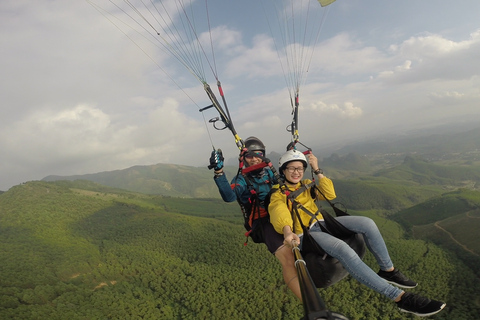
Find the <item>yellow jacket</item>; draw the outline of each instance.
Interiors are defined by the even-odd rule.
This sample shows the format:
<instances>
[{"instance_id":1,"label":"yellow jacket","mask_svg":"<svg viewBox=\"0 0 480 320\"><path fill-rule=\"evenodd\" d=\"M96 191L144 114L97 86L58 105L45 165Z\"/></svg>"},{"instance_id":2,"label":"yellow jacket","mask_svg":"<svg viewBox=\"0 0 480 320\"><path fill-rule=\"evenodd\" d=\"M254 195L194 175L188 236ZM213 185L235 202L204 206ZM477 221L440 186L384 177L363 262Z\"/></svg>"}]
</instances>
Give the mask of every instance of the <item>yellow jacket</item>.
<instances>
[{"instance_id":1,"label":"yellow jacket","mask_svg":"<svg viewBox=\"0 0 480 320\"><path fill-rule=\"evenodd\" d=\"M302 234L303 231L297 217L295 215L295 229L297 230L293 230L292 210L291 202L288 203L288 207L286 200L287 196L279 189L272 193L268 209L270 217L270 222L278 233L283 234L283 228L287 225L297 234ZM312 197L309 189L301 193L296 199L296 201L304 206L308 210L313 213L317 213L318 209L313 198ZM318 183L318 187L328 200L336 198L333 182L328 177L322 177ZM303 224L308 226L311 218L307 213L300 209L299 212ZM311 183L311 180L307 179L303 180L294 187L288 187L289 191L294 191L300 188L302 184L306 184ZM325 200L325 198L317 192L317 200ZM319 219L323 219L322 215L319 213L317 217ZM272 187L275 188L279 188L279 185Z\"/></svg>"}]
</instances>

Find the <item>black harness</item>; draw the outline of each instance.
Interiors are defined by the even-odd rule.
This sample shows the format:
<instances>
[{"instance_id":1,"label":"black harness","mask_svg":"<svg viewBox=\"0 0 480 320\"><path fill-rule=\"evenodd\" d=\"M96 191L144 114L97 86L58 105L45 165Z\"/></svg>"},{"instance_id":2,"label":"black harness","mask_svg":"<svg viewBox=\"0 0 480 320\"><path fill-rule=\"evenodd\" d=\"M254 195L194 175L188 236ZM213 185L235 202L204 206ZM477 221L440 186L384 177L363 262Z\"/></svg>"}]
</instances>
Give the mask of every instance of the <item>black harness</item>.
<instances>
[{"instance_id":1,"label":"black harness","mask_svg":"<svg viewBox=\"0 0 480 320\"><path fill-rule=\"evenodd\" d=\"M296 190L292 192L283 188L282 192L286 194L287 204L290 202L292 207L291 212L295 231L295 217L297 217L303 231L304 236L302 244L302 252L305 254L311 252L326 255L325 252L311 236L309 231L310 227L314 221L319 221L318 216L320 213L323 217L325 225L318 223L322 231L340 239L345 240L355 235L356 233L347 228L325 210L320 207L317 212L313 213L296 200L298 196L307 190L310 190L310 193L313 199L316 199L316 192L319 192L329 203L335 210L337 216L341 215L345 216L349 214L336 207L336 206L327 199L313 181L307 184L303 184ZM308 225L304 225L300 216L300 210L308 214L310 218Z\"/></svg>"},{"instance_id":2,"label":"black harness","mask_svg":"<svg viewBox=\"0 0 480 320\"><path fill-rule=\"evenodd\" d=\"M248 237L251 237L255 243L264 243L265 239L263 229L264 224L269 223L269 216L261 217L261 206L267 210L265 200L259 199L259 191L255 187L249 176L251 173L268 167L272 171L275 182L270 179L263 182L271 187L276 181L280 181L278 174L269 159L262 156L256 155L254 156L261 158L262 162L256 165L245 168L243 168L244 155L254 154L250 152L246 151L240 154L239 161L239 168L236 177L238 178L241 174L245 181L250 194L249 201L248 203L242 203L241 196L235 188L235 190L237 201L241 209L244 219L244 226L247 231L245 232L246 240L244 244L245 246L248 242ZM250 220L252 221L252 225L250 225Z\"/></svg>"},{"instance_id":3,"label":"black harness","mask_svg":"<svg viewBox=\"0 0 480 320\"><path fill-rule=\"evenodd\" d=\"M327 254L315 240L311 235L309 227L313 222L318 221L318 216L320 212L324 219L324 224L319 224L321 230L344 241L363 259L366 250L363 236L352 231L344 226L328 212L320 207L317 212L311 212L295 199L306 190L310 190L310 194L314 200L317 198L317 191L333 208L336 216L349 216L347 212L342 210L328 200L318 187L313 182L308 184L302 184L300 188L292 192L281 186L281 192L286 194L287 207L291 204L291 208L292 219L295 224L295 217L297 217L303 231L302 246L301 251L309 273L317 288L326 288L336 283L346 277L348 273L337 259ZM304 225L300 217L300 210L304 211L311 217L308 226Z\"/></svg>"}]
</instances>

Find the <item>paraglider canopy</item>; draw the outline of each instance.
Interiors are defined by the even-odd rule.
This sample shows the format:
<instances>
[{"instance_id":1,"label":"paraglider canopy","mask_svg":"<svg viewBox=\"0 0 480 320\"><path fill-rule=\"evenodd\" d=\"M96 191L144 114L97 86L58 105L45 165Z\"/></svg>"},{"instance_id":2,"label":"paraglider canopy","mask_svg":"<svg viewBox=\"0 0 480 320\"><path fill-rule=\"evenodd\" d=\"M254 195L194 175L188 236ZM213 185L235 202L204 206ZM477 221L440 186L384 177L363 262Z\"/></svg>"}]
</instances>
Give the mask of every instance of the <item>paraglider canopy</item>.
<instances>
[{"instance_id":1,"label":"paraglider canopy","mask_svg":"<svg viewBox=\"0 0 480 320\"><path fill-rule=\"evenodd\" d=\"M321 5L323 7L328 5L336 1L337 0L318 0L318 1Z\"/></svg>"}]
</instances>

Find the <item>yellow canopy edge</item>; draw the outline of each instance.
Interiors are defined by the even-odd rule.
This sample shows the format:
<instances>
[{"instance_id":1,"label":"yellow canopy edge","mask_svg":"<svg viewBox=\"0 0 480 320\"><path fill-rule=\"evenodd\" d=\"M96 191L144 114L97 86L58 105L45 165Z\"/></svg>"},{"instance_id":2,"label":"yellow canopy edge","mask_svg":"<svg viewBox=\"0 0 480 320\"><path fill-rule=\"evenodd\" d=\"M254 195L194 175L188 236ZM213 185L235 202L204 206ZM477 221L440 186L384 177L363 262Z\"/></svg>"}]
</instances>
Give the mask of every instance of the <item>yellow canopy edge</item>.
<instances>
[{"instance_id":1,"label":"yellow canopy edge","mask_svg":"<svg viewBox=\"0 0 480 320\"><path fill-rule=\"evenodd\" d=\"M318 0L318 1L321 5L323 7L329 5L337 0Z\"/></svg>"}]
</instances>

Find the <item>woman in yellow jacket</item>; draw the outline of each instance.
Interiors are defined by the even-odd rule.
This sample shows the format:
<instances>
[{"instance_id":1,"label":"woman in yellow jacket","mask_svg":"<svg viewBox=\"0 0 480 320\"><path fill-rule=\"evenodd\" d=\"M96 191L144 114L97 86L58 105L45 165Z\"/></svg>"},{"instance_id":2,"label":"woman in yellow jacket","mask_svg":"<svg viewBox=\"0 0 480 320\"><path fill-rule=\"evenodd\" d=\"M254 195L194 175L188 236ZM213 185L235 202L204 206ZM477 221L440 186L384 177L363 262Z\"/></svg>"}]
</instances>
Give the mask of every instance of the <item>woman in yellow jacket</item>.
<instances>
[{"instance_id":1,"label":"woman in yellow jacket","mask_svg":"<svg viewBox=\"0 0 480 320\"><path fill-rule=\"evenodd\" d=\"M376 258L380 271L376 273L366 265L352 248L342 240L322 231L319 225L324 223L321 215L309 190L305 190L294 199L312 213L317 213L318 222L314 223L310 228L310 233L315 241L321 246L324 251L341 262L344 267L355 279L383 295L395 301L401 311L415 314L419 316L428 316L440 312L445 306L444 302L428 299L415 294L406 292L396 287L409 288L417 287L417 283L409 279L394 267L383 239L374 221L367 217L359 216L343 216L335 218L347 228L357 233L362 234L368 248ZM309 154L307 159L304 154L296 150L289 150L280 158L279 167L284 179L284 183L288 193L299 189L303 185L310 183L309 179L303 180L303 174L309 162L318 180L318 184L321 194L317 194L317 200L333 200L336 196L332 181L323 175L323 171L319 168L317 159L313 154ZM284 235L284 244L291 247L294 241L301 244L303 230L296 216L292 218L292 204L288 201L284 189L280 188L272 194L268 208L271 222L277 232ZM303 210L299 210L300 217L303 225L309 226L312 220L311 216Z\"/></svg>"}]
</instances>

